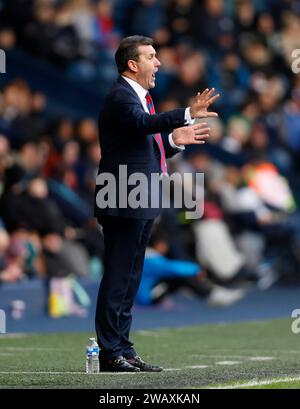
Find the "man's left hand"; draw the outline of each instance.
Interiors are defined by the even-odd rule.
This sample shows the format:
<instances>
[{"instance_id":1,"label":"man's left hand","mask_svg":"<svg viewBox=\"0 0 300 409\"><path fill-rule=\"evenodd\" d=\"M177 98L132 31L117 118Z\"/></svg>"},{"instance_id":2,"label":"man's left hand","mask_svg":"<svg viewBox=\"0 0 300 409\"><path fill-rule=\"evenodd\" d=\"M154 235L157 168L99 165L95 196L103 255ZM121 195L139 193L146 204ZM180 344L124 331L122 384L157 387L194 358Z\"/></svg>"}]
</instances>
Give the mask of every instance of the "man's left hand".
<instances>
[{"instance_id":1,"label":"man's left hand","mask_svg":"<svg viewBox=\"0 0 300 409\"><path fill-rule=\"evenodd\" d=\"M215 91L214 87L211 90L207 89L201 93L199 91L198 93L194 99L191 105L190 110L191 117L192 119L197 118L216 117L219 115L215 112L211 112L207 111L210 105L214 103L220 96L220 94L213 95Z\"/></svg>"}]
</instances>

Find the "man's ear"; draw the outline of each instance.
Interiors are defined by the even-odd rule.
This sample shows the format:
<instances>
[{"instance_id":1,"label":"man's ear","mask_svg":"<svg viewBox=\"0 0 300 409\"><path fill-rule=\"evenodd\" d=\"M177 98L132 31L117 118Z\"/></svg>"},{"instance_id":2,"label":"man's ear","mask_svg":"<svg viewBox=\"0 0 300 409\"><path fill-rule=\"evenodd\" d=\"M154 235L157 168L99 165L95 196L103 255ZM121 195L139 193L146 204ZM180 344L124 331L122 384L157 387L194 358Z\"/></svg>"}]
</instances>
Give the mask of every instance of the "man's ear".
<instances>
[{"instance_id":1,"label":"man's ear","mask_svg":"<svg viewBox=\"0 0 300 409\"><path fill-rule=\"evenodd\" d=\"M134 60L128 60L128 62L127 62L129 70L135 73L139 70L138 69L137 62Z\"/></svg>"}]
</instances>

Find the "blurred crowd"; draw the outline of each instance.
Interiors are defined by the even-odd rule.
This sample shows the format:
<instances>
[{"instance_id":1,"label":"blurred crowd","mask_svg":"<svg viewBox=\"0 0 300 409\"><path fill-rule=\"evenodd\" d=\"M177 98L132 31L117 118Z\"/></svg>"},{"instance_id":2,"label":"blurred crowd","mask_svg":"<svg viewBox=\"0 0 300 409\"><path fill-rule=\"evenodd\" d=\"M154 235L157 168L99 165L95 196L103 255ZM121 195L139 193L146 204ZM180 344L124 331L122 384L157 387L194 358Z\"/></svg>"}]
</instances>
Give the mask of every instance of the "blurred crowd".
<instances>
[{"instance_id":1,"label":"blurred crowd","mask_svg":"<svg viewBox=\"0 0 300 409\"><path fill-rule=\"evenodd\" d=\"M293 50L300 49L300 0L11 0L0 4L0 48L7 50L21 49L29 56L45 61L49 66L60 70L62 76L91 87L104 96L117 75L114 60L114 52L122 37L136 33L154 38L161 65L153 94L158 111L189 106L190 98L207 87L214 87L222 94L214 109L219 112L219 118L211 120L211 136L208 144L185 149L170 162L173 172L205 172L204 218L194 221L185 219L184 212L173 208L165 210L155 225L156 242L152 246L151 258L154 252L169 259L197 263L194 274L203 271L210 280L223 286L247 279L264 289L278 281L300 283L300 75L292 71ZM71 273L77 276L101 277L103 245L101 233L92 215L93 195L98 162L101 156L96 119L84 117L49 116L47 96L41 89L33 89L20 73L19 78L7 82L1 77L0 107L0 282L12 282L33 277L64 277ZM171 292L173 287L163 274L152 285L165 283ZM184 188L192 192L195 186L185 184Z\"/></svg>"}]
</instances>

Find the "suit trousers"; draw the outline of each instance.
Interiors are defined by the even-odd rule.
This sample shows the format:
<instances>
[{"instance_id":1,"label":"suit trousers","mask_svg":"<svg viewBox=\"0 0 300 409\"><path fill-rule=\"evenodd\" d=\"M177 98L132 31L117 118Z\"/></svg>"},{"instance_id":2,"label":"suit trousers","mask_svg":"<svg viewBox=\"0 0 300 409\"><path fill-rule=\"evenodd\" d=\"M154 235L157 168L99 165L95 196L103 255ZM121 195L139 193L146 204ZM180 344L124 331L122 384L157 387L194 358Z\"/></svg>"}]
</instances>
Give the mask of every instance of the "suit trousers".
<instances>
[{"instance_id":1,"label":"suit trousers","mask_svg":"<svg viewBox=\"0 0 300 409\"><path fill-rule=\"evenodd\" d=\"M98 222L102 225L104 238L104 271L99 290L97 303L95 320L97 337L100 348L100 359L110 359L121 355L126 358L130 358L137 355L133 347L133 343L129 340L129 336L132 320L132 315L131 310L140 284L145 254L145 250L149 240L153 223L153 219L139 219L110 216L102 216L98 218Z\"/></svg>"}]
</instances>

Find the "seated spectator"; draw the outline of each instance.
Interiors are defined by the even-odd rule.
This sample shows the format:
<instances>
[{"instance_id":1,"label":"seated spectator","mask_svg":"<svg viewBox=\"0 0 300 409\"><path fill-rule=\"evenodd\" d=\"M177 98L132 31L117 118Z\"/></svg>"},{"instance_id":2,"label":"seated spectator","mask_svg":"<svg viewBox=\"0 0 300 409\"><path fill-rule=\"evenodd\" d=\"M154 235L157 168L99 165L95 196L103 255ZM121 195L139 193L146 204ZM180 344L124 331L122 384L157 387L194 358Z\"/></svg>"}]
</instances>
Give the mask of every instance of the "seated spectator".
<instances>
[{"instance_id":1,"label":"seated spectator","mask_svg":"<svg viewBox=\"0 0 300 409\"><path fill-rule=\"evenodd\" d=\"M57 205L53 200L49 198L48 190L46 181L42 178L36 177L29 182L26 190L18 195L12 194L6 197L5 208L9 208L15 216L12 228L14 230L21 228L37 232L42 238L42 242L46 258L47 274L59 274L61 275L73 273L80 276L87 276L89 273L89 262L87 252L81 244L75 242L76 236L76 230L71 226L68 223L61 213ZM51 268L56 262L62 267Z\"/></svg>"},{"instance_id":2,"label":"seated spectator","mask_svg":"<svg viewBox=\"0 0 300 409\"><path fill-rule=\"evenodd\" d=\"M118 29L115 24L113 16L113 3L109 0L97 0L95 8L94 31L94 41L100 45L106 48L111 49L115 49L120 41L120 33Z\"/></svg>"},{"instance_id":3,"label":"seated spectator","mask_svg":"<svg viewBox=\"0 0 300 409\"><path fill-rule=\"evenodd\" d=\"M275 167L271 164L249 165L243 167L241 172L233 168L228 168L225 184L222 184L220 192L223 205L227 213L232 215L231 223L235 225L235 229L241 233L245 231L250 231L262 238L266 246L266 253L272 256L272 259L281 265L281 260L285 259L285 270L288 270L290 265L295 263L295 269L294 273L298 275L296 264L298 259L298 267L299 265L299 251L300 245L299 214L295 207L294 201L288 186L278 173ZM262 253L259 261L264 262ZM280 269L279 273L284 275L284 271Z\"/></svg>"},{"instance_id":4,"label":"seated spectator","mask_svg":"<svg viewBox=\"0 0 300 409\"><path fill-rule=\"evenodd\" d=\"M13 248L13 243L11 243L10 238L7 232L2 228L0 228L0 284L3 283L17 282L25 278L23 268L24 246L20 252L17 251L16 254L12 254L13 251L18 249Z\"/></svg>"},{"instance_id":5,"label":"seated spectator","mask_svg":"<svg viewBox=\"0 0 300 409\"><path fill-rule=\"evenodd\" d=\"M183 288L191 290L195 295L206 300L209 306L216 307L225 307L230 305L242 298L244 294L243 290L238 289L232 290L224 288L214 285L205 277L205 273L197 263L189 261L170 259L165 256L168 251L168 244L163 236L162 232L158 231L152 235L146 254L141 283L138 292L136 302L142 305L148 305L155 304L161 301L165 296Z\"/></svg>"},{"instance_id":6,"label":"seated spectator","mask_svg":"<svg viewBox=\"0 0 300 409\"><path fill-rule=\"evenodd\" d=\"M78 168L80 156L80 147L78 142L74 139L68 141L64 144L60 153L59 160L55 162L49 176L57 180L62 182L72 190L79 190Z\"/></svg>"}]
</instances>

